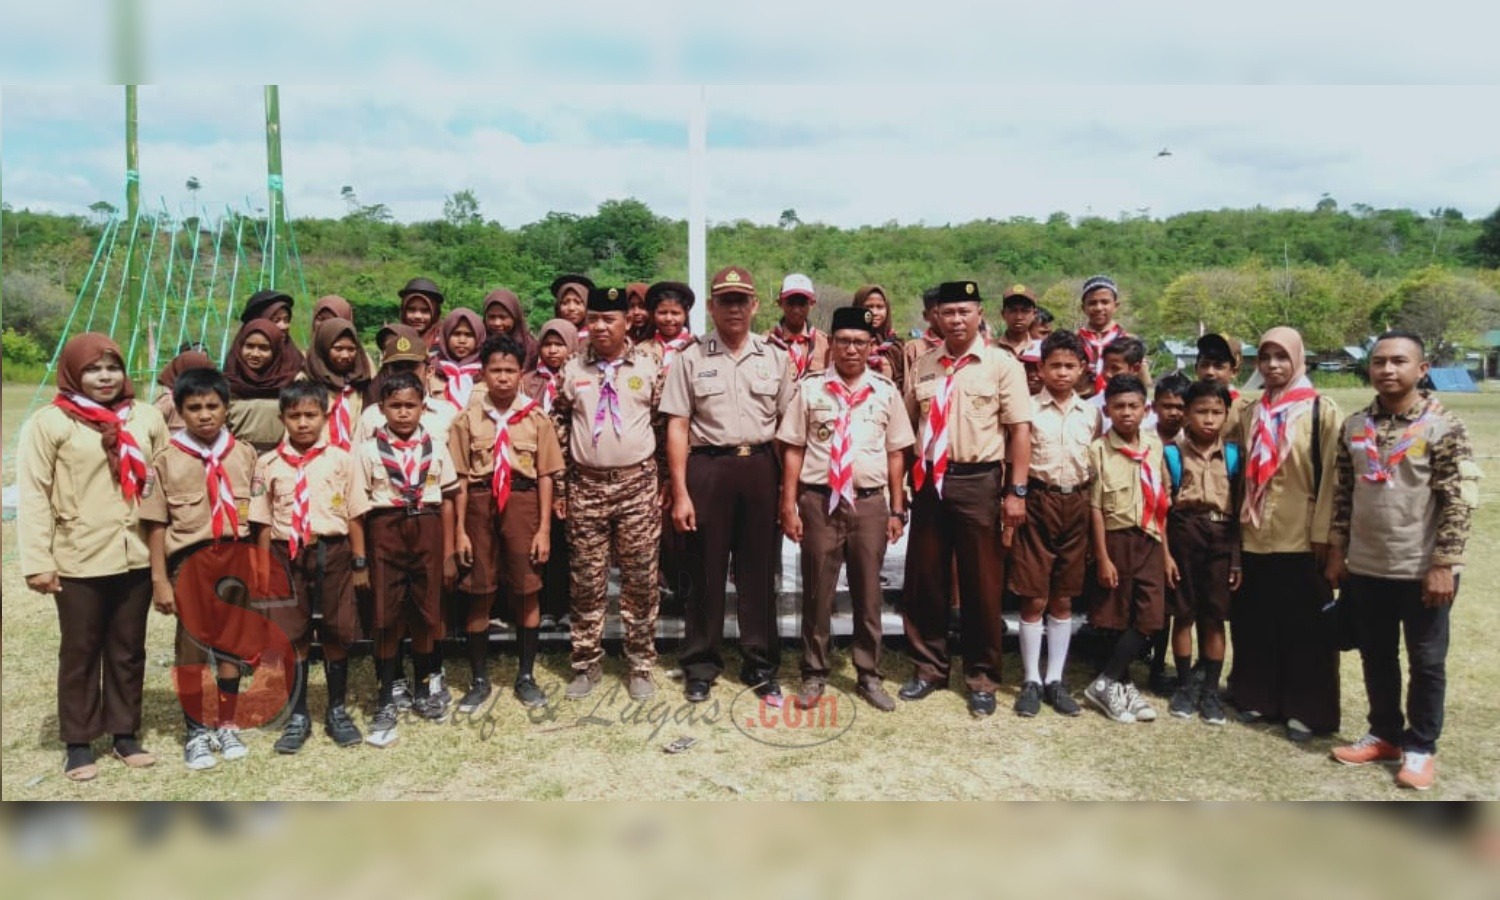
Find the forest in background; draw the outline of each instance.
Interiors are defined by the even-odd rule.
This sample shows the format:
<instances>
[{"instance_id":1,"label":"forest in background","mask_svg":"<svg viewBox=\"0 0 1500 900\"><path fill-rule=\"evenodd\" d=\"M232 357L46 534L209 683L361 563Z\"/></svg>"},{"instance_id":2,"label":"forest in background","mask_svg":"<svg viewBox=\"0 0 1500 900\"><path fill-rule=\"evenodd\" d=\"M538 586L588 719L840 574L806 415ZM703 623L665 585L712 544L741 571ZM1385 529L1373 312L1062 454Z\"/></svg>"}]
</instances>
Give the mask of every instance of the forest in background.
<instances>
[{"instance_id":1,"label":"forest in background","mask_svg":"<svg viewBox=\"0 0 1500 900\"><path fill-rule=\"evenodd\" d=\"M940 281L971 277L996 307L1001 290L1017 282L1030 286L1063 325L1077 324L1079 286L1090 274L1109 273L1123 288L1122 319L1131 330L1154 338L1194 338L1201 327L1251 339L1276 323L1301 329L1309 349L1326 350L1357 343L1386 326L1407 327L1423 335L1442 360L1479 347L1484 330L1500 327L1500 209L1485 219L1468 219L1457 210L1376 209L1358 204L1345 208L1326 196L1314 210L1232 209L1190 212L1159 219L1141 215L993 219L953 225L897 224L845 228L802 222L794 209L786 209L774 225L742 221L712 224L708 236L708 269L733 264L749 268L761 289L761 326L770 327L779 280L790 271L809 274L820 292L814 321L823 321L863 283L879 283L888 290L899 327L921 328L920 293ZM547 286L559 272L582 272L606 284L687 278L687 227L632 199L606 201L592 214L551 213L537 222L511 226L486 219L472 190L448 195L441 220L396 223L385 205L350 202L348 214L338 219L302 218L292 222L307 288L295 326L305 341L307 309L318 295L341 294L353 303L366 338L398 312L397 288L418 274L435 279L452 305L476 307L491 288L508 287L524 298L533 327L552 316ZM0 214L0 297L6 379L16 379L50 357L113 207L101 200L91 216L65 216L6 208ZM187 218L178 238L185 259L196 236L205 258L214 251L207 223ZM264 221L246 217L248 227L264 229Z\"/></svg>"}]
</instances>

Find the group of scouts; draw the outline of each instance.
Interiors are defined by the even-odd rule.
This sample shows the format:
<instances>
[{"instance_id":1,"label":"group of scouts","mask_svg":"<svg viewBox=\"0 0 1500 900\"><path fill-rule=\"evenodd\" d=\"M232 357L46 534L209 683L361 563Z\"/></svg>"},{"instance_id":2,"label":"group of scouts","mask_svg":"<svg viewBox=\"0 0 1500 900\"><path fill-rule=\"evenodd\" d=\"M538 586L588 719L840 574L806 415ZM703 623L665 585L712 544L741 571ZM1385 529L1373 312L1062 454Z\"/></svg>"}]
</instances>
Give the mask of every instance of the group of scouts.
<instances>
[{"instance_id":1,"label":"group of scouts","mask_svg":"<svg viewBox=\"0 0 1500 900\"><path fill-rule=\"evenodd\" d=\"M328 691L323 729L338 746L393 744L403 711L437 721L452 705L439 647L450 620L463 621L471 676L456 709L471 713L489 700L489 629L497 608L517 629L520 663L512 692L528 708L549 703L533 672L543 618L569 617L572 677L565 698L585 699L601 684L608 571L618 566L626 692L637 703L655 696L657 614L663 586L681 601L687 631L678 656L686 701L704 702L723 673L727 583L734 582L741 680L766 704L817 705L831 677L830 622L840 569L848 570L857 696L882 712L897 708L881 677L881 571L887 546L907 536L902 616L914 671L896 694L911 703L950 687L954 630L971 714L995 713L1006 593L1018 598L1022 681L1013 706L1019 716L1081 713L1064 675L1076 611L1114 637L1081 696L1116 723L1152 722L1158 713L1130 677L1130 665L1150 653L1149 691L1168 697L1171 716L1223 725L1226 622L1232 622L1236 662L1226 690L1241 722L1278 722L1298 742L1340 727L1337 619L1354 622L1370 704L1368 735L1332 753L1343 764L1400 763L1399 785L1429 788L1442 720L1448 625L1480 477L1462 423L1418 387L1428 369L1419 337L1382 334L1369 356L1375 402L1349 417L1311 386L1298 332L1273 327L1256 347L1261 397L1239 396L1240 344L1218 334L1202 337L1195 371L1149 380L1145 343L1118 324L1119 289L1102 275L1082 287L1083 328L1058 331L1024 285L1005 291L993 333L974 281L947 282L923 294L927 331L905 342L892 327L890 298L880 286L863 286L822 332L812 325L813 282L788 275L776 299L782 316L767 335L752 330L761 297L750 272L733 266L713 274L707 300L712 331L689 334L694 291L679 282L602 287L577 274L553 282L554 316L533 336L514 292L491 291L482 311L450 310L433 282L415 278L401 290L401 321L380 329L378 367L361 346L349 303L334 295L317 301L307 353L289 340L293 297L270 290L251 296L223 368L190 347L162 371L156 405L138 404L118 346L99 333L73 337L58 356L56 400L25 423L19 446L21 563L29 588L55 597L61 628L57 706L68 778L96 777L95 740L110 735L112 755L131 768L155 762L139 739L147 609L179 615L177 668L213 678L178 676L186 723L185 765L200 770L247 755L236 712L246 654L190 625L207 570L192 557L247 542L285 574L293 601L269 605L265 615L286 635L291 709L274 750L295 754L310 736L308 653L317 628ZM774 583L781 534L801 545L802 647L798 692L784 702ZM349 710L349 648L368 631L379 692L363 732ZM1404 713L1397 651L1402 632L1411 664Z\"/></svg>"}]
</instances>

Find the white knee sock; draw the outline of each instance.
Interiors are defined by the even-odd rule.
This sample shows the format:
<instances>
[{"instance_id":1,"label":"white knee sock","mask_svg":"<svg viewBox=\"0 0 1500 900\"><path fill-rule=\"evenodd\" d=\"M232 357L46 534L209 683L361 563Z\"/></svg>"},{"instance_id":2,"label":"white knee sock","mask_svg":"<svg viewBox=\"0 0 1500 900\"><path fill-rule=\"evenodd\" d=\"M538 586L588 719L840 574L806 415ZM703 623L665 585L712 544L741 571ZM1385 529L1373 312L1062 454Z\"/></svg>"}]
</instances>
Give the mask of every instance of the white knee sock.
<instances>
[{"instance_id":1,"label":"white knee sock","mask_svg":"<svg viewBox=\"0 0 1500 900\"><path fill-rule=\"evenodd\" d=\"M1041 683L1040 672L1040 658L1044 627L1042 621L1028 622L1022 620L1019 627L1019 638L1024 671L1023 681Z\"/></svg>"},{"instance_id":2,"label":"white knee sock","mask_svg":"<svg viewBox=\"0 0 1500 900\"><path fill-rule=\"evenodd\" d=\"M1065 663L1072 632L1071 618L1059 619L1047 615L1045 628L1047 639L1048 659L1046 683L1062 681Z\"/></svg>"}]
</instances>

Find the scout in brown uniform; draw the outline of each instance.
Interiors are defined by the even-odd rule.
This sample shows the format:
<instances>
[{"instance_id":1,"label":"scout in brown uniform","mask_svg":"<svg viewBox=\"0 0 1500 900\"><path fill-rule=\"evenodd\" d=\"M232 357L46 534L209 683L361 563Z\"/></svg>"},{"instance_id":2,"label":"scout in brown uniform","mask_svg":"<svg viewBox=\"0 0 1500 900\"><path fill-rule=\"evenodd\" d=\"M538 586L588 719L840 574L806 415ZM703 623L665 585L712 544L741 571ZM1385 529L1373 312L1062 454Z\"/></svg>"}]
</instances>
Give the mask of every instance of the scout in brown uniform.
<instances>
[{"instance_id":1,"label":"scout in brown uniform","mask_svg":"<svg viewBox=\"0 0 1500 900\"><path fill-rule=\"evenodd\" d=\"M240 677L239 662L226 658L218 658L215 728L208 728L197 671L208 659L202 647L185 632L175 595L178 568L189 553L207 544L248 538L250 488L256 460L250 444L236 440L226 427L230 388L224 376L211 369L193 369L179 375L173 397L186 426L154 457L140 508L140 520L145 523L153 585L153 602L159 613L178 615L177 644L178 691L187 726L184 756L186 767L196 770L215 767L214 748L228 761L244 758L248 751L240 738L236 716Z\"/></svg>"},{"instance_id":2,"label":"scout in brown uniform","mask_svg":"<svg viewBox=\"0 0 1500 900\"><path fill-rule=\"evenodd\" d=\"M589 292L587 320L591 338L588 350L568 362L562 371L554 414L561 427L567 463L564 504L572 569L572 665L574 677L565 694L570 700L586 697L602 679L603 627L607 601L607 580L611 556L621 571L620 610L625 633L624 650L628 666L627 689L632 700L645 700L656 693L651 671L657 658L654 644L659 598L658 556L661 521L661 479L653 420L658 394L657 368L650 356L634 348L627 339L627 306L623 289L597 287Z\"/></svg>"},{"instance_id":3,"label":"scout in brown uniform","mask_svg":"<svg viewBox=\"0 0 1500 900\"><path fill-rule=\"evenodd\" d=\"M523 372L531 369L537 362L538 341L529 330L519 297L509 289L498 288L486 295L483 308L486 337L502 334L509 337L521 347L524 355Z\"/></svg>"},{"instance_id":4,"label":"scout in brown uniform","mask_svg":"<svg viewBox=\"0 0 1500 900\"><path fill-rule=\"evenodd\" d=\"M1075 717L1080 711L1064 680L1064 669L1072 633L1072 599L1083 592L1090 524L1088 448L1102 431L1102 415L1074 391L1078 377L1088 366L1087 349L1075 334L1060 330L1043 341L1040 353L1043 390L1036 398L1032 430L1032 452L1027 499L1027 520L1013 541L1010 588L1023 598L1019 626L1019 640L1024 672L1022 689L1013 708L1019 716L1032 717L1039 712L1043 700L1061 714ZM1046 635L1048 663L1045 680L1040 671L1041 646Z\"/></svg>"},{"instance_id":5,"label":"scout in brown uniform","mask_svg":"<svg viewBox=\"0 0 1500 900\"><path fill-rule=\"evenodd\" d=\"M995 338L995 345L1010 352L1019 358L1021 354L1032 342L1030 329L1036 315L1036 300L1034 295L1024 284L1015 284L1002 295L1002 309L1001 314L1006 326L1004 332Z\"/></svg>"},{"instance_id":6,"label":"scout in brown uniform","mask_svg":"<svg viewBox=\"0 0 1500 900\"><path fill-rule=\"evenodd\" d=\"M554 279L550 286L550 292L554 298L554 317L566 320L575 326L580 347L588 342L588 333L586 325L586 309L588 294L595 288L592 280L582 274L563 274Z\"/></svg>"},{"instance_id":7,"label":"scout in brown uniform","mask_svg":"<svg viewBox=\"0 0 1500 900\"><path fill-rule=\"evenodd\" d=\"M433 281L422 276L410 280L397 294L401 301L400 314L401 323L416 330L420 338L420 346L425 351L432 349L439 340L439 328L441 321L441 311L445 298Z\"/></svg>"},{"instance_id":8,"label":"scout in brown uniform","mask_svg":"<svg viewBox=\"0 0 1500 900\"><path fill-rule=\"evenodd\" d=\"M1426 791L1435 782L1434 758L1443 723L1450 616L1463 564L1482 472L1474 460L1464 423L1417 387L1429 369L1422 340L1410 332L1387 332L1377 340L1370 353L1370 375L1378 399L1345 422L1339 440L1335 505L1327 575L1344 588L1342 602L1353 602L1369 708L1369 732L1354 744L1334 749L1333 758L1347 765L1402 761L1396 780L1400 787ZM1405 718L1402 710L1399 646L1403 632L1410 670Z\"/></svg>"},{"instance_id":9,"label":"scout in brown uniform","mask_svg":"<svg viewBox=\"0 0 1500 900\"><path fill-rule=\"evenodd\" d=\"M136 401L119 346L103 334L87 333L70 338L58 357L58 393L52 404L36 412L23 427L17 447L20 570L30 590L55 597L61 634L58 653L57 702L59 736L66 747L64 774L73 781L88 781L98 774L91 743L104 733L113 736L112 755L134 769L151 765L156 761L137 741L141 719L146 623L151 593L149 561L137 511L147 476L147 461L165 448L169 432L153 406Z\"/></svg>"},{"instance_id":10,"label":"scout in brown uniform","mask_svg":"<svg viewBox=\"0 0 1500 900\"><path fill-rule=\"evenodd\" d=\"M1241 576L1240 545L1237 517L1240 471L1238 446L1224 444L1223 428L1230 402L1227 388L1215 381L1200 381L1190 386L1185 396L1186 418L1183 433L1164 449L1173 498L1168 527L1171 548L1181 579L1169 596L1172 631L1172 648L1179 682L1168 709L1174 717L1190 718L1197 712L1206 724L1223 724L1226 720L1218 689L1225 653L1225 623L1228 619L1232 592L1238 588ZM1199 677L1192 677L1192 630L1197 624L1201 669Z\"/></svg>"},{"instance_id":11,"label":"scout in brown uniform","mask_svg":"<svg viewBox=\"0 0 1500 900\"><path fill-rule=\"evenodd\" d=\"M386 421L356 453L356 482L368 506L364 527L370 562L355 559L356 587L373 586L376 667L380 682L378 710L365 740L376 746L387 746L396 740L396 709L393 689L397 674L398 623L404 623L411 636L417 691L411 708L425 719L443 718L449 697L442 680L436 642L442 631L441 593L455 579L453 495L459 488L446 442L426 432L421 423L425 390L414 374L399 374L383 380L380 407Z\"/></svg>"},{"instance_id":12,"label":"scout in brown uniform","mask_svg":"<svg viewBox=\"0 0 1500 900\"><path fill-rule=\"evenodd\" d=\"M295 353L284 333L268 320L251 320L242 327L232 342L223 370L231 391L227 424L236 438L251 445L256 453L273 450L283 437L278 401L280 390L300 376L305 362L300 352Z\"/></svg>"},{"instance_id":13,"label":"scout in brown uniform","mask_svg":"<svg viewBox=\"0 0 1500 900\"><path fill-rule=\"evenodd\" d=\"M1340 718L1339 654L1336 636L1319 610L1330 601L1331 591L1324 578L1335 489L1335 473L1341 417L1333 399L1318 394L1306 376L1302 337L1292 328L1269 329L1259 342L1257 364L1266 385L1260 401L1244 408L1236 429L1244 460L1245 486L1240 518L1242 542L1243 584L1230 606L1235 661L1229 681L1231 698L1243 721L1286 720L1288 738L1302 743L1316 734L1337 731Z\"/></svg>"},{"instance_id":14,"label":"scout in brown uniform","mask_svg":"<svg viewBox=\"0 0 1500 900\"><path fill-rule=\"evenodd\" d=\"M491 692L486 660L491 610L496 594L504 589L518 638L520 663L513 694L527 707L545 706L545 697L534 679L534 663L539 644L539 574L551 552L553 486L564 465L554 424L537 401L520 391L524 349L504 333L488 338L479 351L483 381L477 400L456 418L449 434L449 448L461 486L457 495L455 544L461 575L457 587L467 609L466 630L473 684L459 703L459 712L472 713L486 702Z\"/></svg>"},{"instance_id":15,"label":"scout in brown uniform","mask_svg":"<svg viewBox=\"0 0 1500 900\"><path fill-rule=\"evenodd\" d=\"M687 577L684 594L686 635L680 658L685 677L685 696L691 703L707 700L712 682L723 672L722 643L729 558L733 553L742 659L741 677L767 703L780 703L778 673L780 654L772 579L779 475L773 440L778 420L789 404L795 388L787 353L749 330L758 306L751 273L736 266L715 272L711 282L709 310L716 329L683 351L668 376L660 405L661 413L672 417L668 426L668 460L672 483L674 528L687 535Z\"/></svg>"},{"instance_id":16,"label":"scout in brown uniform","mask_svg":"<svg viewBox=\"0 0 1500 900\"><path fill-rule=\"evenodd\" d=\"M695 292L685 283L664 281L652 284L646 291L646 303L651 316L651 337L640 347L653 358L658 368L658 401L672 367L681 353L696 341L688 326L688 316L696 301ZM661 580L676 602L681 598L687 573L685 567L686 537L664 521L662 530L660 564ZM657 415L657 453L663 472L668 471L666 460L668 416ZM670 516L670 506L664 506L664 516Z\"/></svg>"},{"instance_id":17,"label":"scout in brown uniform","mask_svg":"<svg viewBox=\"0 0 1500 900\"><path fill-rule=\"evenodd\" d=\"M628 302L627 325L627 337L634 344L641 345L651 338L652 331L651 315L647 301L648 284L643 282L631 282L624 287Z\"/></svg>"},{"instance_id":18,"label":"scout in brown uniform","mask_svg":"<svg viewBox=\"0 0 1500 900\"><path fill-rule=\"evenodd\" d=\"M558 318L547 321L538 333L538 357L535 367L522 377L522 392L540 402L543 413L551 416L558 391L558 377L567 361L576 353L578 345L578 330L572 322ZM566 520L554 512L551 518L551 551L543 572L540 599L540 629L547 632L566 622L571 607L569 550L566 533ZM561 478L554 480L554 510L561 488Z\"/></svg>"},{"instance_id":19,"label":"scout in brown uniform","mask_svg":"<svg viewBox=\"0 0 1500 900\"><path fill-rule=\"evenodd\" d=\"M904 507L905 451L916 441L900 395L891 379L869 370L865 361L876 334L870 311L851 306L835 310L832 321L833 366L825 373L804 377L776 435L783 447L784 469L781 496L781 524L788 538L802 545L803 611L802 685L796 702L804 709L813 709L824 691L831 668L829 659L831 615L840 567L847 567L854 616L853 660L858 675L857 694L879 710L891 712L896 706L882 685L879 663L882 634L880 573L887 544L899 540L907 517Z\"/></svg>"},{"instance_id":20,"label":"scout in brown uniform","mask_svg":"<svg viewBox=\"0 0 1500 900\"><path fill-rule=\"evenodd\" d=\"M906 368L906 357L900 334L892 327L892 312L888 296L884 288L879 285L864 285L855 291L851 306L871 310L876 336L867 359L869 367L874 371L891 379L900 392L904 388Z\"/></svg>"},{"instance_id":21,"label":"scout in brown uniform","mask_svg":"<svg viewBox=\"0 0 1500 900\"><path fill-rule=\"evenodd\" d=\"M770 343L786 352L789 364L793 367L792 378L796 380L811 372L821 372L826 368L828 355L828 341L826 336L811 325L808 319L812 305L816 305L816 296L812 282L805 274L790 274L785 277L778 300L782 315L780 320L766 335Z\"/></svg>"},{"instance_id":22,"label":"scout in brown uniform","mask_svg":"<svg viewBox=\"0 0 1500 900\"><path fill-rule=\"evenodd\" d=\"M284 388L280 400L286 436L279 448L260 457L252 483L249 520L258 527L258 545L290 575L294 603L271 605L270 616L291 639L299 670L292 698L292 711L274 748L278 753L294 754L302 748L312 729L307 707L308 656L314 608L322 612L319 630L328 694L324 731L340 746L354 746L363 739L347 710L348 650L360 637L353 579L353 559L366 556L361 518L366 510L366 496L355 487L355 461L350 453L330 443L327 436L329 393L320 382L302 381Z\"/></svg>"},{"instance_id":23,"label":"scout in brown uniform","mask_svg":"<svg viewBox=\"0 0 1500 900\"><path fill-rule=\"evenodd\" d=\"M1157 713L1128 679L1128 667L1163 624L1165 588L1176 585L1178 571L1167 547L1166 519L1170 505L1169 486L1160 444L1142 427L1147 397L1145 385L1134 374L1115 375L1106 386L1107 412L1114 426L1090 446L1092 541L1100 587L1108 592L1089 615L1092 626L1121 633L1103 670L1085 690L1085 697L1116 722L1154 722Z\"/></svg>"},{"instance_id":24,"label":"scout in brown uniform","mask_svg":"<svg viewBox=\"0 0 1500 900\"><path fill-rule=\"evenodd\" d=\"M1187 375L1177 370L1158 380L1153 387L1152 401L1150 410L1155 419L1154 432L1164 450L1175 444L1182 431L1185 416L1184 393L1194 384ZM1166 601L1167 619L1162 628L1152 638L1148 683L1149 690L1158 696L1171 697L1189 675L1185 670L1170 676L1166 674L1166 663L1173 630L1172 619L1175 602L1172 590L1168 592Z\"/></svg>"},{"instance_id":25,"label":"scout in brown uniform","mask_svg":"<svg viewBox=\"0 0 1500 900\"><path fill-rule=\"evenodd\" d=\"M937 304L939 292L935 286L924 291L922 296L924 321L928 324L922 336L905 341L903 349L905 371L909 374L915 366L917 359L928 351L936 349L942 345L943 339L935 323L934 310Z\"/></svg>"},{"instance_id":26,"label":"scout in brown uniform","mask_svg":"<svg viewBox=\"0 0 1500 900\"><path fill-rule=\"evenodd\" d=\"M328 443L346 453L351 452L358 437L358 425L370 390L373 374L368 357L359 343L357 330L351 321L336 317L328 317L315 326L313 339L302 373L303 379L323 385L329 397L325 439Z\"/></svg>"},{"instance_id":27,"label":"scout in brown uniform","mask_svg":"<svg viewBox=\"0 0 1500 900\"><path fill-rule=\"evenodd\" d=\"M153 405L162 416L170 434L181 430L184 426L173 401L172 392L177 377L184 371L194 368L216 368L207 355L200 349L187 349L170 361L157 378L157 384L164 389L153 401Z\"/></svg>"},{"instance_id":28,"label":"scout in brown uniform","mask_svg":"<svg viewBox=\"0 0 1500 900\"><path fill-rule=\"evenodd\" d=\"M984 345L978 331L981 299L974 281L941 284L933 316L945 343L918 358L906 384L905 401L917 435L911 531L908 541L905 592L905 628L917 670L900 691L901 698L915 702L948 685L950 663L947 642L952 573L949 562L956 554L962 622L963 658L971 714L984 717L995 712L994 690L1000 682L1001 596L1005 582L998 529L1023 524L1030 462L1032 403L1021 364L1008 352ZM1009 459L1009 484L1002 484L1002 464Z\"/></svg>"},{"instance_id":29,"label":"scout in brown uniform","mask_svg":"<svg viewBox=\"0 0 1500 900\"><path fill-rule=\"evenodd\" d=\"M1237 389L1235 384L1242 362L1240 342L1226 334L1211 333L1201 336L1197 343L1197 358L1195 364L1195 373L1198 379L1212 381L1225 386L1229 392L1231 400L1224 437L1227 442L1238 442L1237 428L1245 416L1245 409L1254 404L1254 400Z\"/></svg>"}]
</instances>

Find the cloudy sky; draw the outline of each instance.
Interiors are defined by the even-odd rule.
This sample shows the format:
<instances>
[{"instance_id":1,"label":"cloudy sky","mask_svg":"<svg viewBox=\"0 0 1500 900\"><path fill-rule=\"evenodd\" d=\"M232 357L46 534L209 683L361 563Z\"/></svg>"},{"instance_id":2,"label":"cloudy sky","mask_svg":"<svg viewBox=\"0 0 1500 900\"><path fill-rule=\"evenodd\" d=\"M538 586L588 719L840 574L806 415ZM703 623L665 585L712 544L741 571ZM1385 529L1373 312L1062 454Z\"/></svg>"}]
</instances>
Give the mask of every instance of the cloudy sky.
<instances>
[{"instance_id":1,"label":"cloudy sky","mask_svg":"<svg viewBox=\"0 0 1500 900\"><path fill-rule=\"evenodd\" d=\"M1433 83L1500 81L1492 45L1500 18L1488 5L1436 0L1421 5L1265 2L1228 15L1198 5L1142 0L1111 11L1071 0L1030 8L933 2L934 15L916 23L848 13L837 3L658 4L646 12L621 4L509 8L436 24L386 0L321 3L329 26L278 34L273 17L297 8L280 0L258 4L256 20L199 5L178 16L170 3L144 1L141 73L154 79L202 84L205 66L217 79L350 81L349 86L281 87L287 203L293 215L343 215L342 185L352 185L363 203L385 203L401 221L437 218L446 194L471 187L486 217L514 227L556 210L586 214L607 198L638 197L663 215L686 216L688 116L701 97L708 111L708 217L772 222L788 207L807 220L849 225L1049 215L1173 214L1184 210L1257 205L1311 208L1325 192L1346 206L1455 207L1474 217L1500 205L1500 88ZM13 86L0 91L0 191L12 206L80 213L100 198L120 204L123 190L123 92L118 87ZM188 208L187 177L198 176L205 205L264 206L265 150L260 87L250 86L142 87L140 121L143 197L179 215ZM110 53L47 55L39 50L71 24L73 41L111 47L109 22L67 20L73 0L0 14L0 73L53 80L110 75ZM799 84L621 87L565 82L622 79L645 81L803 81ZM1213 86L1096 86L1085 82L1217 81ZM509 86L457 88L430 83L438 79L503 80Z\"/></svg>"}]
</instances>

